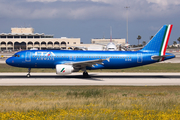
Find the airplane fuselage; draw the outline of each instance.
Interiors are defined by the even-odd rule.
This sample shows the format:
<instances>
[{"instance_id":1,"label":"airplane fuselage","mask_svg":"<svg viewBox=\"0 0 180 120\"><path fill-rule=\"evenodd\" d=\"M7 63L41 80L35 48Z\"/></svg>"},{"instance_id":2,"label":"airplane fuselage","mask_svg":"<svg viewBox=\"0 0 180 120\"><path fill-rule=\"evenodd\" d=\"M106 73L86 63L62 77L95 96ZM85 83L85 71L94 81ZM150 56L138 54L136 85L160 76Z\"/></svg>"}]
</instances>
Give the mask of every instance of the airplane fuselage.
<instances>
[{"instance_id":1,"label":"airplane fuselage","mask_svg":"<svg viewBox=\"0 0 180 120\"><path fill-rule=\"evenodd\" d=\"M152 56L157 56L160 54L156 52L151 52L131 51L81 51L51 50L29 50L25 51L17 52L13 57L9 58L6 62L11 65L16 67L33 68L55 68L57 64L66 64L66 63L86 61L92 60L103 59L108 59L109 57L109 61L105 60L103 62L103 64L99 64L95 65L92 67L86 67L86 69L117 69L133 67L159 62L159 60L154 60L153 61ZM170 59L176 56L170 53L166 53L166 55L172 55L166 58L163 60Z\"/></svg>"}]
</instances>

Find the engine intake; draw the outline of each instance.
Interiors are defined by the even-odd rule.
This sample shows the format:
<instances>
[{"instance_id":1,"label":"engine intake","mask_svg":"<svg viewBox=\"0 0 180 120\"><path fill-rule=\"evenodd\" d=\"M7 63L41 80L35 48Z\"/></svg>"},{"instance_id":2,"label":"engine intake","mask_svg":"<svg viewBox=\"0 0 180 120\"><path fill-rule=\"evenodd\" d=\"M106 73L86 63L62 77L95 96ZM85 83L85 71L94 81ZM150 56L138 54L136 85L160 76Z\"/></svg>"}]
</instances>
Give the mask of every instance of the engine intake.
<instances>
[{"instance_id":1,"label":"engine intake","mask_svg":"<svg viewBox=\"0 0 180 120\"><path fill-rule=\"evenodd\" d=\"M74 69L72 66L73 65L56 65L56 74L63 74L61 75L66 74L71 74Z\"/></svg>"}]
</instances>

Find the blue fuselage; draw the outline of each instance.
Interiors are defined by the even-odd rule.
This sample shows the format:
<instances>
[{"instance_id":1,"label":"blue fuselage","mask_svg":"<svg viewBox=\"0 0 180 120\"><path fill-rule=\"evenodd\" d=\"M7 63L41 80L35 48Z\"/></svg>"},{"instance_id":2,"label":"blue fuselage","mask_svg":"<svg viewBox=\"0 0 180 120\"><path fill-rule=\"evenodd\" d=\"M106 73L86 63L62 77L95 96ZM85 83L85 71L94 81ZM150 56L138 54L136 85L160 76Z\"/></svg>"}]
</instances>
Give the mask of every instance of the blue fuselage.
<instances>
[{"instance_id":1,"label":"blue fuselage","mask_svg":"<svg viewBox=\"0 0 180 120\"><path fill-rule=\"evenodd\" d=\"M110 61L104 60L103 64L99 64L95 65L92 67L88 67L85 69L117 69L134 67L154 63L160 61L158 60L154 60L153 61L152 56L157 56L160 54L157 52L152 52L132 51L79 51L59 50L27 50L25 51L17 52L14 56L7 59L6 63L12 66L18 67L31 68L55 68L57 64L62 64L78 62L84 61L101 59L105 59L110 58ZM172 55L165 58L163 59L165 60L170 59L175 57L174 55L170 53L166 53L166 55Z\"/></svg>"}]
</instances>

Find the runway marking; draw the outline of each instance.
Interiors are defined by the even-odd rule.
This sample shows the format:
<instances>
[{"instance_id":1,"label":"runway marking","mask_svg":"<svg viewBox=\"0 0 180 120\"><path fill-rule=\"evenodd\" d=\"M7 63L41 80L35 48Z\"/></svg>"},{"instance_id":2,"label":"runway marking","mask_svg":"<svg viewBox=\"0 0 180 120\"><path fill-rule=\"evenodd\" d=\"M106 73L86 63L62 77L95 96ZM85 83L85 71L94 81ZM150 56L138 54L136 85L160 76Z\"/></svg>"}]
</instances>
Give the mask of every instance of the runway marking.
<instances>
[{"instance_id":1,"label":"runway marking","mask_svg":"<svg viewBox=\"0 0 180 120\"><path fill-rule=\"evenodd\" d=\"M80 85L121 85L140 86L146 86L144 85L150 86L169 85L180 85L180 73L89 73L91 77L85 78L83 78L82 73L74 73L70 75L62 76L57 75L54 73L33 73L31 74L31 78L26 78L26 73L0 73L0 86L48 86L65 85L69 86Z\"/></svg>"}]
</instances>

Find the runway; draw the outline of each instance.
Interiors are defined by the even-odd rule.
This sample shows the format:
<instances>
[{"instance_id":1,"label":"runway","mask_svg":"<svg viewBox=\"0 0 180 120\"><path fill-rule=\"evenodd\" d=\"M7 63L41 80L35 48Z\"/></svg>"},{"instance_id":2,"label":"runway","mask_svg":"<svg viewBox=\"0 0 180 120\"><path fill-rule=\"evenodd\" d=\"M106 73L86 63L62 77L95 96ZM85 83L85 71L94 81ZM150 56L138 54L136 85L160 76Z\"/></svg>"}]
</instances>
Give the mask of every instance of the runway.
<instances>
[{"instance_id":1,"label":"runway","mask_svg":"<svg viewBox=\"0 0 180 120\"><path fill-rule=\"evenodd\" d=\"M136 86L158 86L167 85L165 86L172 85L180 85L180 73L89 73L90 76L87 78L83 78L82 73L75 73L68 75L63 76L57 75L54 73L31 73L31 77L30 78L26 78L26 73L0 73L0 86L69 86L96 85L109 85Z\"/></svg>"}]
</instances>

